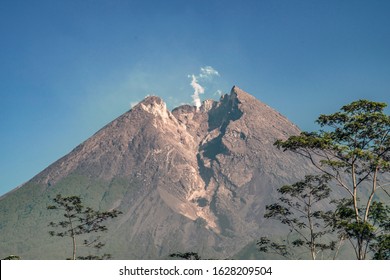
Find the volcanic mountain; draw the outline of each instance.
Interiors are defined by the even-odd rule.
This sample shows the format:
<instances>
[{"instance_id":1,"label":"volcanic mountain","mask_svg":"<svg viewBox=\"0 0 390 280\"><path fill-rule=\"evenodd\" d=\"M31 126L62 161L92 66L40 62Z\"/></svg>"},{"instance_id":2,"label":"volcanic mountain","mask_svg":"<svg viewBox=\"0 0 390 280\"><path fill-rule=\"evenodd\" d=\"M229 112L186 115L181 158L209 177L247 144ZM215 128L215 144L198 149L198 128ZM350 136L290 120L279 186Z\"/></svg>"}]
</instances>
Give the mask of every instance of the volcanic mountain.
<instances>
[{"instance_id":1,"label":"volcanic mountain","mask_svg":"<svg viewBox=\"0 0 390 280\"><path fill-rule=\"evenodd\" d=\"M233 87L230 94L223 95L219 101L205 100L200 107L184 105L169 111L160 97L150 96L103 128L68 154L51 165L22 186L0 197L0 251L3 256L18 255L25 259L62 259L71 255L69 242L66 238L50 237L48 223L59 218L46 209L56 194L81 196L86 204L95 209L119 209L124 213L109 223L107 234L103 236L104 250L112 254L114 259L145 259L166 258L170 253L192 251L208 258L227 258L236 254L270 228L275 226L263 220L265 205L274 201L277 188L286 183L291 183L303 178L310 168L309 163L291 153L278 150L273 144L278 139L284 139L301 131L282 115L237 87Z\"/></svg>"}]
</instances>

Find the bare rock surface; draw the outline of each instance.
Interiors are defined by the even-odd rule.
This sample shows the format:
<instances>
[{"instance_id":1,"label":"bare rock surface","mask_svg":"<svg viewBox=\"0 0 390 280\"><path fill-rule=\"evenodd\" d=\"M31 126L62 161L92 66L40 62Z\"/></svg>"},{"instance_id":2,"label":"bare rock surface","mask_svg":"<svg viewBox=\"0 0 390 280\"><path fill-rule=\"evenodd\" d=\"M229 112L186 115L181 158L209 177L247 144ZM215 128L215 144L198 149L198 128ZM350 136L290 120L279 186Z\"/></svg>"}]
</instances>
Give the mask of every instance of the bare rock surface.
<instances>
[{"instance_id":1,"label":"bare rock surface","mask_svg":"<svg viewBox=\"0 0 390 280\"><path fill-rule=\"evenodd\" d=\"M51 165L20 188L5 195L0 200L0 252L19 255L27 259L43 259L62 258L60 247L68 250L66 241L49 238L47 224L55 217L45 209L56 193L79 195L85 198L85 203L102 209L119 208L124 214L109 224L108 235L104 237L107 250L117 259L133 259L166 258L168 254L178 251L195 251L206 257L215 258L226 258L233 255L259 236L266 225L263 217L265 205L273 201L277 188L286 183L290 183L302 178L310 169L310 164L292 154L283 152L272 146L275 141L300 132L298 128L281 114L235 86L230 93L221 97L219 101L205 100L200 108L184 104L170 112L160 97L150 96L121 116L107 125L67 155ZM22 231L28 231L28 235L21 235Z\"/></svg>"}]
</instances>

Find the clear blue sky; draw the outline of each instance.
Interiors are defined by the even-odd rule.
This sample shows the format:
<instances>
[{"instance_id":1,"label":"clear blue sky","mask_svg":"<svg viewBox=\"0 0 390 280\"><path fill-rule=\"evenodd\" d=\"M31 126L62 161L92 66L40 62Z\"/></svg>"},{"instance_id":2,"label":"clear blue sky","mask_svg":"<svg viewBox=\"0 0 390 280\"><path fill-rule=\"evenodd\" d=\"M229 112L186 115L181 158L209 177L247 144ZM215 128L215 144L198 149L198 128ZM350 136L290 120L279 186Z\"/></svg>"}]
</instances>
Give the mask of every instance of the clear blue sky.
<instances>
[{"instance_id":1,"label":"clear blue sky","mask_svg":"<svg viewBox=\"0 0 390 280\"><path fill-rule=\"evenodd\" d=\"M28 180L75 147L107 123L128 110L131 104L141 100L148 94L160 95L171 108L184 103L191 103L193 91L189 75L199 75L201 67L210 66L219 72L219 76L199 82L205 89L202 99L214 97L217 90L229 92L232 86L236 85L278 110L304 130L315 130L314 120L321 113L332 113L351 101L362 98L390 103L390 1L329 0L317 1L268 0L240 1L201 1L95 0L33 1L1 0L0 8L0 195Z\"/></svg>"}]
</instances>

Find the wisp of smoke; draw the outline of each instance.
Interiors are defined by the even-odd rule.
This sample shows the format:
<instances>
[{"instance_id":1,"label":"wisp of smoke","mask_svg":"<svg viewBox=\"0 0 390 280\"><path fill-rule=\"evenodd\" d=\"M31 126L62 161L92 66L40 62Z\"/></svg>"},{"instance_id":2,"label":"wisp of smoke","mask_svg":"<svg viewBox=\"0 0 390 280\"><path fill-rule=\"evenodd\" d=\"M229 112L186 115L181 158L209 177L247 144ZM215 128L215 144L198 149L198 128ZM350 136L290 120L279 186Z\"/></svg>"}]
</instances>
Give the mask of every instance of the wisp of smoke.
<instances>
[{"instance_id":1,"label":"wisp of smoke","mask_svg":"<svg viewBox=\"0 0 390 280\"><path fill-rule=\"evenodd\" d=\"M197 78L195 75L191 75L192 78L191 85L192 86L194 90L194 94L192 95L193 101L196 107L198 108L201 106L201 102L200 97L199 95L204 93L204 88L198 83Z\"/></svg>"},{"instance_id":2,"label":"wisp of smoke","mask_svg":"<svg viewBox=\"0 0 390 280\"><path fill-rule=\"evenodd\" d=\"M220 76L218 72L213 68L210 66L204 66L206 67L201 67L200 72L201 73L197 76L193 74L192 75L188 75L189 78L193 78L190 84L193 88L194 92L192 96L194 104L198 109L201 105L200 93L202 95L205 91L204 87L203 87L199 84L199 80L204 81L211 81L214 75L215 76Z\"/></svg>"}]
</instances>

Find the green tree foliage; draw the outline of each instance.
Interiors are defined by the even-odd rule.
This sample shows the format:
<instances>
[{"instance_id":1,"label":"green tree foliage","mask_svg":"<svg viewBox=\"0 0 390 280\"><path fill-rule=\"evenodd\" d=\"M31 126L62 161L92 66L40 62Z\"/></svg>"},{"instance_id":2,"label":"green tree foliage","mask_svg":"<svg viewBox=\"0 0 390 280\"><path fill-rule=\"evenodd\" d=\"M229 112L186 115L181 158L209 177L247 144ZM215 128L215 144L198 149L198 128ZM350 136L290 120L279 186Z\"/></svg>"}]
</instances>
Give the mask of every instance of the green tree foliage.
<instances>
[{"instance_id":1,"label":"green tree foliage","mask_svg":"<svg viewBox=\"0 0 390 280\"><path fill-rule=\"evenodd\" d=\"M183 253L177 252L179 253L173 253L168 256L172 258L177 258L189 260L201 260L201 257L197 254L199 253L191 252L187 252Z\"/></svg>"},{"instance_id":2,"label":"green tree foliage","mask_svg":"<svg viewBox=\"0 0 390 280\"><path fill-rule=\"evenodd\" d=\"M374 259L390 259L390 207L381 202L373 201L371 207L367 220L363 223L357 223L355 219L355 214L353 208L353 201L350 199L345 198L333 201L337 205L336 210L325 218L333 229L333 231L337 232L339 237L350 240L358 259L359 245L364 244L363 252L365 257L371 252ZM364 213L365 209L358 209Z\"/></svg>"},{"instance_id":3,"label":"green tree foliage","mask_svg":"<svg viewBox=\"0 0 390 280\"><path fill-rule=\"evenodd\" d=\"M47 206L47 209L52 210L61 211L63 214L64 220L57 222L50 222L49 226L59 230L48 231L51 236L64 237L70 237L72 241L72 255L71 259L107 259L111 257L108 253L101 256L94 255L82 256L77 256L77 248L80 246L93 247L96 249L102 248L105 244L100 241L100 236L90 236L91 234L101 232L107 231L107 227L103 224L106 220L116 218L121 212L115 209L110 211L100 212L84 206L79 196L74 196L62 197L60 193L53 199L54 205ZM79 244L76 237L82 235L89 235L89 237L83 240L82 244Z\"/></svg>"},{"instance_id":4,"label":"green tree foliage","mask_svg":"<svg viewBox=\"0 0 390 280\"><path fill-rule=\"evenodd\" d=\"M5 258L2 260L21 260L20 256L14 255L10 255Z\"/></svg>"},{"instance_id":5,"label":"green tree foliage","mask_svg":"<svg viewBox=\"0 0 390 280\"><path fill-rule=\"evenodd\" d=\"M265 218L277 220L288 227L289 231L288 237L281 242L272 241L266 237L262 237L257 243L259 250L263 252L277 254L289 259L296 259L301 257L295 252L309 251L311 259L316 259L320 252L323 257L326 250L336 250L336 242L330 240L329 236L331 235L332 229L326 225L326 221L324 218L329 214L323 210L324 201L328 199L330 194L330 189L327 184L330 178L326 175L317 175L319 176L307 175L304 180L291 185L286 185L278 189L279 197L279 202L272 204L266 206L266 211Z\"/></svg>"},{"instance_id":6,"label":"green tree foliage","mask_svg":"<svg viewBox=\"0 0 390 280\"><path fill-rule=\"evenodd\" d=\"M340 222L332 223L339 233L347 237L355 249L357 259L366 259L368 251L372 250L375 257L385 256L388 249L388 236L389 232L388 221L381 221L377 218L383 216L388 219L386 204L389 200L389 192L385 189L389 185L388 178L390 167L390 117L384 113L385 103L374 102L366 100L358 100L342 107L340 111L329 115L322 115L316 120L322 129L317 132L303 132L299 135L290 137L286 140L279 140L274 143L278 148L296 153L310 160L320 173L326 175L331 179L333 188L340 188L346 192L346 198L336 203L338 217L333 218Z\"/></svg>"},{"instance_id":7,"label":"green tree foliage","mask_svg":"<svg viewBox=\"0 0 390 280\"><path fill-rule=\"evenodd\" d=\"M375 251L374 258L374 259L379 260L390 260L390 235L388 234L384 235L382 235L378 237L378 241L374 246L373 250Z\"/></svg>"}]
</instances>

